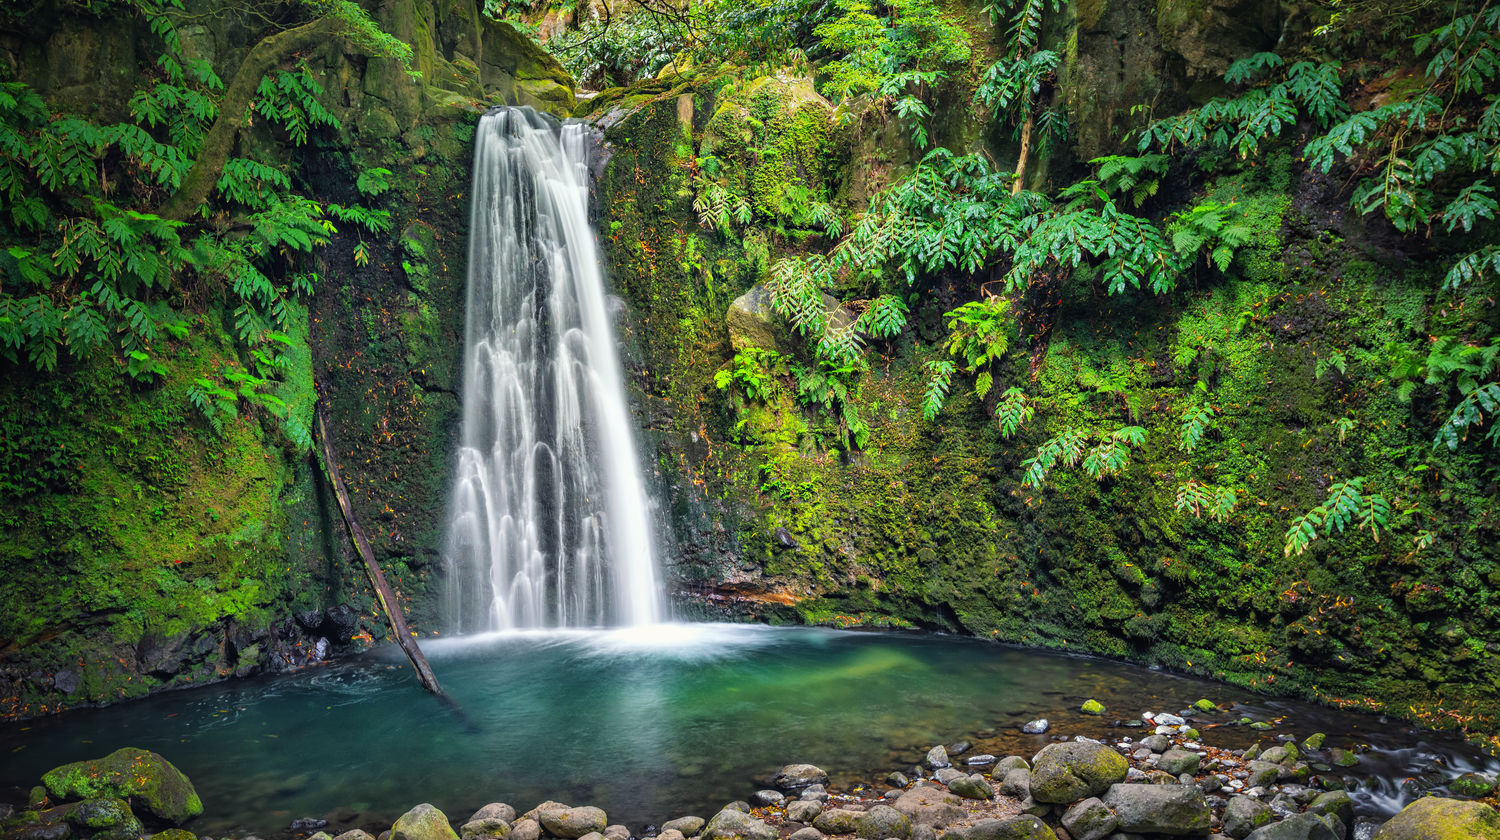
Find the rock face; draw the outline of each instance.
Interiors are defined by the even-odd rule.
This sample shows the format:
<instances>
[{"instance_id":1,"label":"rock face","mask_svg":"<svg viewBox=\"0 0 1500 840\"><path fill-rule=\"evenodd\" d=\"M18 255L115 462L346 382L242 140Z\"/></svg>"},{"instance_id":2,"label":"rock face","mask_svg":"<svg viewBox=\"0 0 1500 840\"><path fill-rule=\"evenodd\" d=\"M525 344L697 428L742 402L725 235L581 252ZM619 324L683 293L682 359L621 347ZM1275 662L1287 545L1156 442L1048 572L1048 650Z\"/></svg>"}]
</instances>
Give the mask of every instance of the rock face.
<instances>
[{"instance_id":1,"label":"rock face","mask_svg":"<svg viewBox=\"0 0 1500 840\"><path fill-rule=\"evenodd\" d=\"M188 778L163 757L155 753L135 748L123 748L102 759L77 762L60 766L45 773L42 781L50 794L58 800L106 797L126 799L158 820L173 824L180 824L202 813L202 803Z\"/></svg>"},{"instance_id":2,"label":"rock face","mask_svg":"<svg viewBox=\"0 0 1500 840\"><path fill-rule=\"evenodd\" d=\"M390 840L459 840L444 813L429 803L424 803L416 806L396 820L391 829Z\"/></svg>"},{"instance_id":3,"label":"rock face","mask_svg":"<svg viewBox=\"0 0 1500 840\"><path fill-rule=\"evenodd\" d=\"M1116 784L1109 788L1102 800L1119 818L1119 829L1124 832L1165 834L1176 836L1208 835L1211 824L1211 812L1202 792L1195 787L1170 784Z\"/></svg>"},{"instance_id":4,"label":"rock face","mask_svg":"<svg viewBox=\"0 0 1500 840\"><path fill-rule=\"evenodd\" d=\"M1103 744L1084 742L1069 742L1046 746L1034 757L1030 783L1030 794L1038 803L1065 804L1103 793L1112 785L1124 781L1130 765L1123 756Z\"/></svg>"},{"instance_id":5,"label":"rock face","mask_svg":"<svg viewBox=\"0 0 1500 840\"><path fill-rule=\"evenodd\" d=\"M1482 803L1462 801L1438 797L1425 797L1409 805L1378 829L1371 840L1500 840L1500 813Z\"/></svg>"}]
</instances>

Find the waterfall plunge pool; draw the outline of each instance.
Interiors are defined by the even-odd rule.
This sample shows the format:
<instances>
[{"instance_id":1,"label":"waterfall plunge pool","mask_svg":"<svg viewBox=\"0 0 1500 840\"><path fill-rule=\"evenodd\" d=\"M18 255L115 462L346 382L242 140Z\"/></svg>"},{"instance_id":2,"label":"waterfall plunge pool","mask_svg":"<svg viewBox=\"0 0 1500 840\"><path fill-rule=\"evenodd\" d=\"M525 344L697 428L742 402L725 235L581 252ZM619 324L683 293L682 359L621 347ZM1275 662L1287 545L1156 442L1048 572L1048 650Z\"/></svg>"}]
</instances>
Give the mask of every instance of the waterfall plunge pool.
<instances>
[{"instance_id":1,"label":"waterfall plunge pool","mask_svg":"<svg viewBox=\"0 0 1500 840\"><path fill-rule=\"evenodd\" d=\"M1205 715L1197 723L1218 723L1244 716L1285 722L1267 733L1230 725L1203 730L1206 744L1234 749L1281 734L1327 733L1329 746L1371 746L1351 775L1361 778L1356 800L1367 815L1389 815L1416 791L1410 778L1500 767L1460 741L1370 716L1262 697L1225 685L1102 660L1013 648L964 637L719 624L664 624L617 630L521 631L424 642L437 677L465 713L456 716L422 691L397 650L384 650L275 678L235 681L0 728L0 782L8 799L24 804L26 793L50 767L132 746L159 751L188 775L204 801L205 814L189 826L196 834L277 836L297 817L328 818L330 833L358 826L377 833L414 804L431 802L459 822L485 803L503 800L523 811L546 799L597 806L634 830L685 814L710 815L729 800L748 798L784 763L810 762L830 771L835 789L878 783L891 769L908 768L932 745L970 739L976 753L1031 755L1055 735L1085 735L1112 740L1150 732L1113 726L1144 711L1179 711L1200 698L1238 703L1233 715ZM1019 725L1038 716L1053 721L1049 735L1022 735ZM1102 718L1076 711L1090 697L1108 707Z\"/></svg>"}]
</instances>

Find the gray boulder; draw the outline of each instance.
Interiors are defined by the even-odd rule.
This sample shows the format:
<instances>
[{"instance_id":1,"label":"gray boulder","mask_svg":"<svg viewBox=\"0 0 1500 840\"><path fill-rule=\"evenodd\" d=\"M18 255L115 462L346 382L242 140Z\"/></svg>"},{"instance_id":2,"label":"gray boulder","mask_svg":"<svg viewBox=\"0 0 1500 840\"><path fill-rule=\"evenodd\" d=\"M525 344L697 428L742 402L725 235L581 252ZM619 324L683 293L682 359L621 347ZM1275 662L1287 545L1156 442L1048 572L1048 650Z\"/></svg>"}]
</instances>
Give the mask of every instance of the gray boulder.
<instances>
[{"instance_id":1,"label":"gray boulder","mask_svg":"<svg viewBox=\"0 0 1500 840\"><path fill-rule=\"evenodd\" d=\"M1153 734L1140 740L1140 744L1155 753L1163 753L1171 748L1171 741L1164 735Z\"/></svg>"},{"instance_id":2,"label":"gray boulder","mask_svg":"<svg viewBox=\"0 0 1500 840\"><path fill-rule=\"evenodd\" d=\"M751 803L756 806L761 807L779 807L785 802L786 798L779 790L760 790L751 796Z\"/></svg>"},{"instance_id":3,"label":"gray boulder","mask_svg":"<svg viewBox=\"0 0 1500 840\"><path fill-rule=\"evenodd\" d=\"M1270 808L1262 802L1246 796L1234 796L1227 803L1223 819L1224 832L1237 840L1241 840L1255 830L1271 823L1275 817Z\"/></svg>"},{"instance_id":4,"label":"gray boulder","mask_svg":"<svg viewBox=\"0 0 1500 840\"><path fill-rule=\"evenodd\" d=\"M1004 795L1020 799L1025 799L1030 797L1031 774L1029 770L1023 769L1013 769L1003 775L1000 785L1000 792Z\"/></svg>"},{"instance_id":5,"label":"gray boulder","mask_svg":"<svg viewBox=\"0 0 1500 840\"><path fill-rule=\"evenodd\" d=\"M1048 731L1050 724L1048 720L1044 718L1040 718L1029 722L1022 726L1023 733L1030 734L1042 734Z\"/></svg>"},{"instance_id":6,"label":"gray boulder","mask_svg":"<svg viewBox=\"0 0 1500 840\"><path fill-rule=\"evenodd\" d=\"M1274 783L1281 773L1281 769L1278 765L1262 761L1250 761L1245 764L1245 769L1249 775L1245 780L1246 787L1265 787Z\"/></svg>"},{"instance_id":7,"label":"gray boulder","mask_svg":"<svg viewBox=\"0 0 1500 840\"><path fill-rule=\"evenodd\" d=\"M939 782L945 785L950 785L953 780L966 776L964 772L951 767L945 767L937 770L934 774L934 778Z\"/></svg>"},{"instance_id":8,"label":"gray boulder","mask_svg":"<svg viewBox=\"0 0 1500 840\"><path fill-rule=\"evenodd\" d=\"M914 826L930 826L935 829L945 828L964 817L966 812L959 806L960 798L940 788L923 786L913 788L903 793L894 803L893 807L910 818Z\"/></svg>"},{"instance_id":9,"label":"gray boulder","mask_svg":"<svg viewBox=\"0 0 1500 840\"><path fill-rule=\"evenodd\" d=\"M458 836L443 813L431 804L425 803L416 806L396 820L391 829L391 840L458 840Z\"/></svg>"},{"instance_id":10,"label":"gray boulder","mask_svg":"<svg viewBox=\"0 0 1500 840\"><path fill-rule=\"evenodd\" d=\"M1353 811L1354 803L1350 794L1342 790L1334 790L1318 794L1307 807L1307 812L1319 815L1330 815L1336 817L1346 825L1351 825L1353 821Z\"/></svg>"},{"instance_id":11,"label":"gray boulder","mask_svg":"<svg viewBox=\"0 0 1500 840\"><path fill-rule=\"evenodd\" d=\"M670 830L677 830L686 837L691 837L699 833L707 822L703 818L689 815L668 821L662 825L663 831Z\"/></svg>"},{"instance_id":12,"label":"gray boulder","mask_svg":"<svg viewBox=\"0 0 1500 840\"><path fill-rule=\"evenodd\" d=\"M969 776L961 776L948 783L949 790L965 799L987 801L993 798L995 794L990 785L979 774Z\"/></svg>"},{"instance_id":13,"label":"gray boulder","mask_svg":"<svg viewBox=\"0 0 1500 840\"><path fill-rule=\"evenodd\" d=\"M583 806L574 808L543 810L539 810L539 821L544 829L551 835L562 838L580 838L591 833L602 833L608 824L606 813L601 809L591 806Z\"/></svg>"},{"instance_id":14,"label":"gray boulder","mask_svg":"<svg viewBox=\"0 0 1500 840\"><path fill-rule=\"evenodd\" d=\"M497 838L504 840L511 832L511 825L507 820L496 818L482 818L480 819L472 819L461 827L460 836L463 840L476 840L480 838Z\"/></svg>"},{"instance_id":15,"label":"gray boulder","mask_svg":"<svg viewBox=\"0 0 1500 840\"><path fill-rule=\"evenodd\" d=\"M489 819L499 819L512 824L518 815L513 807L507 804L498 802L487 804L470 816L468 822Z\"/></svg>"},{"instance_id":16,"label":"gray boulder","mask_svg":"<svg viewBox=\"0 0 1500 840\"><path fill-rule=\"evenodd\" d=\"M1061 822L1073 840L1099 840L1109 835L1118 827L1119 821L1117 816L1097 798L1092 797L1074 804L1062 815Z\"/></svg>"},{"instance_id":17,"label":"gray boulder","mask_svg":"<svg viewBox=\"0 0 1500 840\"><path fill-rule=\"evenodd\" d=\"M1196 753L1181 749L1174 748L1166 751L1158 761L1158 768L1175 776L1185 773L1196 774L1199 768L1201 757Z\"/></svg>"},{"instance_id":18,"label":"gray boulder","mask_svg":"<svg viewBox=\"0 0 1500 840\"><path fill-rule=\"evenodd\" d=\"M991 774L992 778L999 777L1003 778L1004 774L1009 771L1015 769L1019 769L1030 770L1030 765L1028 761L1020 756L1011 755L1000 759L991 770Z\"/></svg>"},{"instance_id":19,"label":"gray boulder","mask_svg":"<svg viewBox=\"0 0 1500 840\"><path fill-rule=\"evenodd\" d=\"M535 819L523 818L512 823L511 832L506 840L539 840L541 833L541 826Z\"/></svg>"},{"instance_id":20,"label":"gray boulder","mask_svg":"<svg viewBox=\"0 0 1500 840\"><path fill-rule=\"evenodd\" d=\"M1128 761L1112 748L1099 743L1083 742L1070 742L1048 745L1035 756L1030 784L1031 797L1042 803L1065 804L1102 793L1112 785L1125 780L1129 767Z\"/></svg>"},{"instance_id":21,"label":"gray boulder","mask_svg":"<svg viewBox=\"0 0 1500 840\"><path fill-rule=\"evenodd\" d=\"M806 826L791 833L786 840L824 840L825 834L810 826Z\"/></svg>"},{"instance_id":22,"label":"gray boulder","mask_svg":"<svg viewBox=\"0 0 1500 840\"><path fill-rule=\"evenodd\" d=\"M813 826L826 834L851 834L856 832L857 821L864 816L864 812L850 809L833 808L823 810L813 821Z\"/></svg>"},{"instance_id":23,"label":"gray boulder","mask_svg":"<svg viewBox=\"0 0 1500 840\"><path fill-rule=\"evenodd\" d=\"M912 832L912 821L908 816L887 805L877 804L859 816L855 822L855 832L858 836L867 840L884 840L895 838L906 840Z\"/></svg>"},{"instance_id":24,"label":"gray boulder","mask_svg":"<svg viewBox=\"0 0 1500 840\"><path fill-rule=\"evenodd\" d=\"M657 836L657 840L686 840L683 834L679 831L672 829L662 829Z\"/></svg>"},{"instance_id":25,"label":"gray boulder","mask_svg":"<svg viewBox=\"0 0 1500 840\"><path fill-rule=\"evenodd\" d=\"M1118 815L1122 832L1155 833L1177 836L1195 836L1206 835L1210 832L1211 812L1203 793L1195 787L1178 785L1134 784L1114 784L1105 794L1102 802Z\"/></svg>"},{"instance_id":26,"label":"gray boulder","mask_svg":"<svg viewBox=\"0 0 1500 840\"><path fill-rule=\"evenodd\" d=\"M946 750L943 746L939 745L931 748L924 758L923 763L927 768L932 769L946 768L951 766L951 761Z\"/></svg>"},{"instance_id":27,"label":"gray boulder","mask_svg":"<svg viewBox=\"0 0 1500 840\"><path fill-rule=\"evenodd\" d=\"M629 840L631 834L630 830L627 826L619 824L615 824L606 827L603 833L605 840Z\"/></svg>"},{"instance_id":28,"label":"gray boulder","mask_svg":"<svg viewBox=\"0 0 1500 840\"><path fill-rule=\"evenodd\" d=\"M746 813L725 808L708 821L702 832L703 840L777 840L778 836L776 829Z\"/></svg>"},{"instance_id":29,"label":"gray boulder","mask_svg":"<svg viewBox=\"0 0 1500 840\"><path fill-rule=\"evenodd\" d=\"M829 779L827 773L814 765L806 764L794 764L782 767L772 780L772 786L782 791L799 791L813 785L826 785Z\"/></svg>"},{"instance_id":30,"label":"gray boulder","mask_svg":"<svg viewBox=\"0 0 1500 840\"><path fill-rule=\"evenodd\" d=\"M948 837L959 835L955 840L1056 840L1057 835L1035 816L1025 814L1004 819L983 819L960 831L949 832Z\"/></svg>"},{"instance_id":31,"label":"gray boulder","mask_svg":"<svg viewBox=\"0 0 1500 840\"><path fill-rule=\"evenodd\" d=\"M800 823L811 824L823 810L823 804L816 801L799 800L787 803L785 815L787 820Z\"/></svg>"},{"instance_id":32,"label":"gray boulder","mask_svg":"<svg viewBox=\"0 0 1500 840\"><path fill-rule=\"evenodd\" d=\"M1328 824L1316 815L1304 813L1257 829L1246 837L1246 840L1342 840L1341 836Z\"/></svg>"}]
</instances>

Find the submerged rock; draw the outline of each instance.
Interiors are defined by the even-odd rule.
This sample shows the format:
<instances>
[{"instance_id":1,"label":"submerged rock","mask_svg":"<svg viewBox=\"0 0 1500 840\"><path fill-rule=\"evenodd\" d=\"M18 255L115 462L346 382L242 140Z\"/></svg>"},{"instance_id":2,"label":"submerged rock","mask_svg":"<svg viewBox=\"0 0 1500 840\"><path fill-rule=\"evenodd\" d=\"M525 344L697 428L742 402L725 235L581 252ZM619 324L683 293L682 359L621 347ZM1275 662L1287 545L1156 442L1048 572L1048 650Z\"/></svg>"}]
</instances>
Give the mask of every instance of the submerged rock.
<instances>
[{"instance_id":1,"label":"submerged rock","mask_svg":"<svg viewBox=\"0 0 1500 840\"><path fill-rule=\"evenodd\" d=\"M413 808L396 820L391 829L390 840L459 840L444 813L429 803L422 803Z\"/></svg>"},{"instance_id":2,"label":"submerged rock","mask_svg":"<svg viewBox=\"0 0 1500 840\"><path fill-rule=\"evenodd\" d=\"M123 748L101 759L76 762L57 767L44 774L43 782L48 792L58 800L104 797L126 799L159 820L174 824L180 824L202 813L203 806L194 788L185 775L163 757L153 752L135 748Z\"/></svg>"},{"instance_id":3,"label":"submerged rock","mask_svg":"<svg viewBox=\"0 0 1500 840\"><path fill-rule=\"evenodd\" d=\"M1040 718L1026 723L1022 727L1022 732L1028 734L1042 734L1048 731L1050 724L1048 720L1044 718Z\"/></svg>"},{"instance_id":4,"label":"submerged rock","mask_svg":"<svg viewBox=\"0 0 1500 840\"><path fill-rule=\"evenodd\" d=\"M1484 804L1438 797L1425 797L1410 804L1376 831L1371 840L1500 840L1500 812Z\"/></svg>"},{"instance_id":5,"label":"submerged rock","mask_svg":"<svg viewBox=\"0 0 1500 840\"><path fill-rule=\"evenodd\" d=\"M1040 803L1065 804L1105 792L1111 786L1125 779L1130 765L1124 757L1111 748L1101 744L1088 742L1070 742L1050 745L1041 750L1034 758L1030 786L1031 796Z\"/></svg>"}]
</instances>

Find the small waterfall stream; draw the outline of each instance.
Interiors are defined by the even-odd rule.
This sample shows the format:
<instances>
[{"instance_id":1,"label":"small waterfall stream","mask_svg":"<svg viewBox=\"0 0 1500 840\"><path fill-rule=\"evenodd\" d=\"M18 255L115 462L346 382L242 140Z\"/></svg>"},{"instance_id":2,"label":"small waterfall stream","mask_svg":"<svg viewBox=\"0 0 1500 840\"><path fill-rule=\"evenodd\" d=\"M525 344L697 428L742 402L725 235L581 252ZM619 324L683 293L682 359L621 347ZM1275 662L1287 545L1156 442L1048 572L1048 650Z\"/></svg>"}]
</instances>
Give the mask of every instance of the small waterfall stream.
<instances>
[{"instance_id":1,"label":"small waterfall stream","mask_svg":"<svg viewBox=\"0 0 1500 840\"><path fill-rule=\"evenodd\" d=\"M649 514L595 240L588 218L587 134L583 125L557 125L528 108L505 108L483 115L477 130L472 193L460 451L451 497L447 546L452 630L463 633L523 628L646 624L661 620L660 589Z\"/></svg>"}]
</instances>

